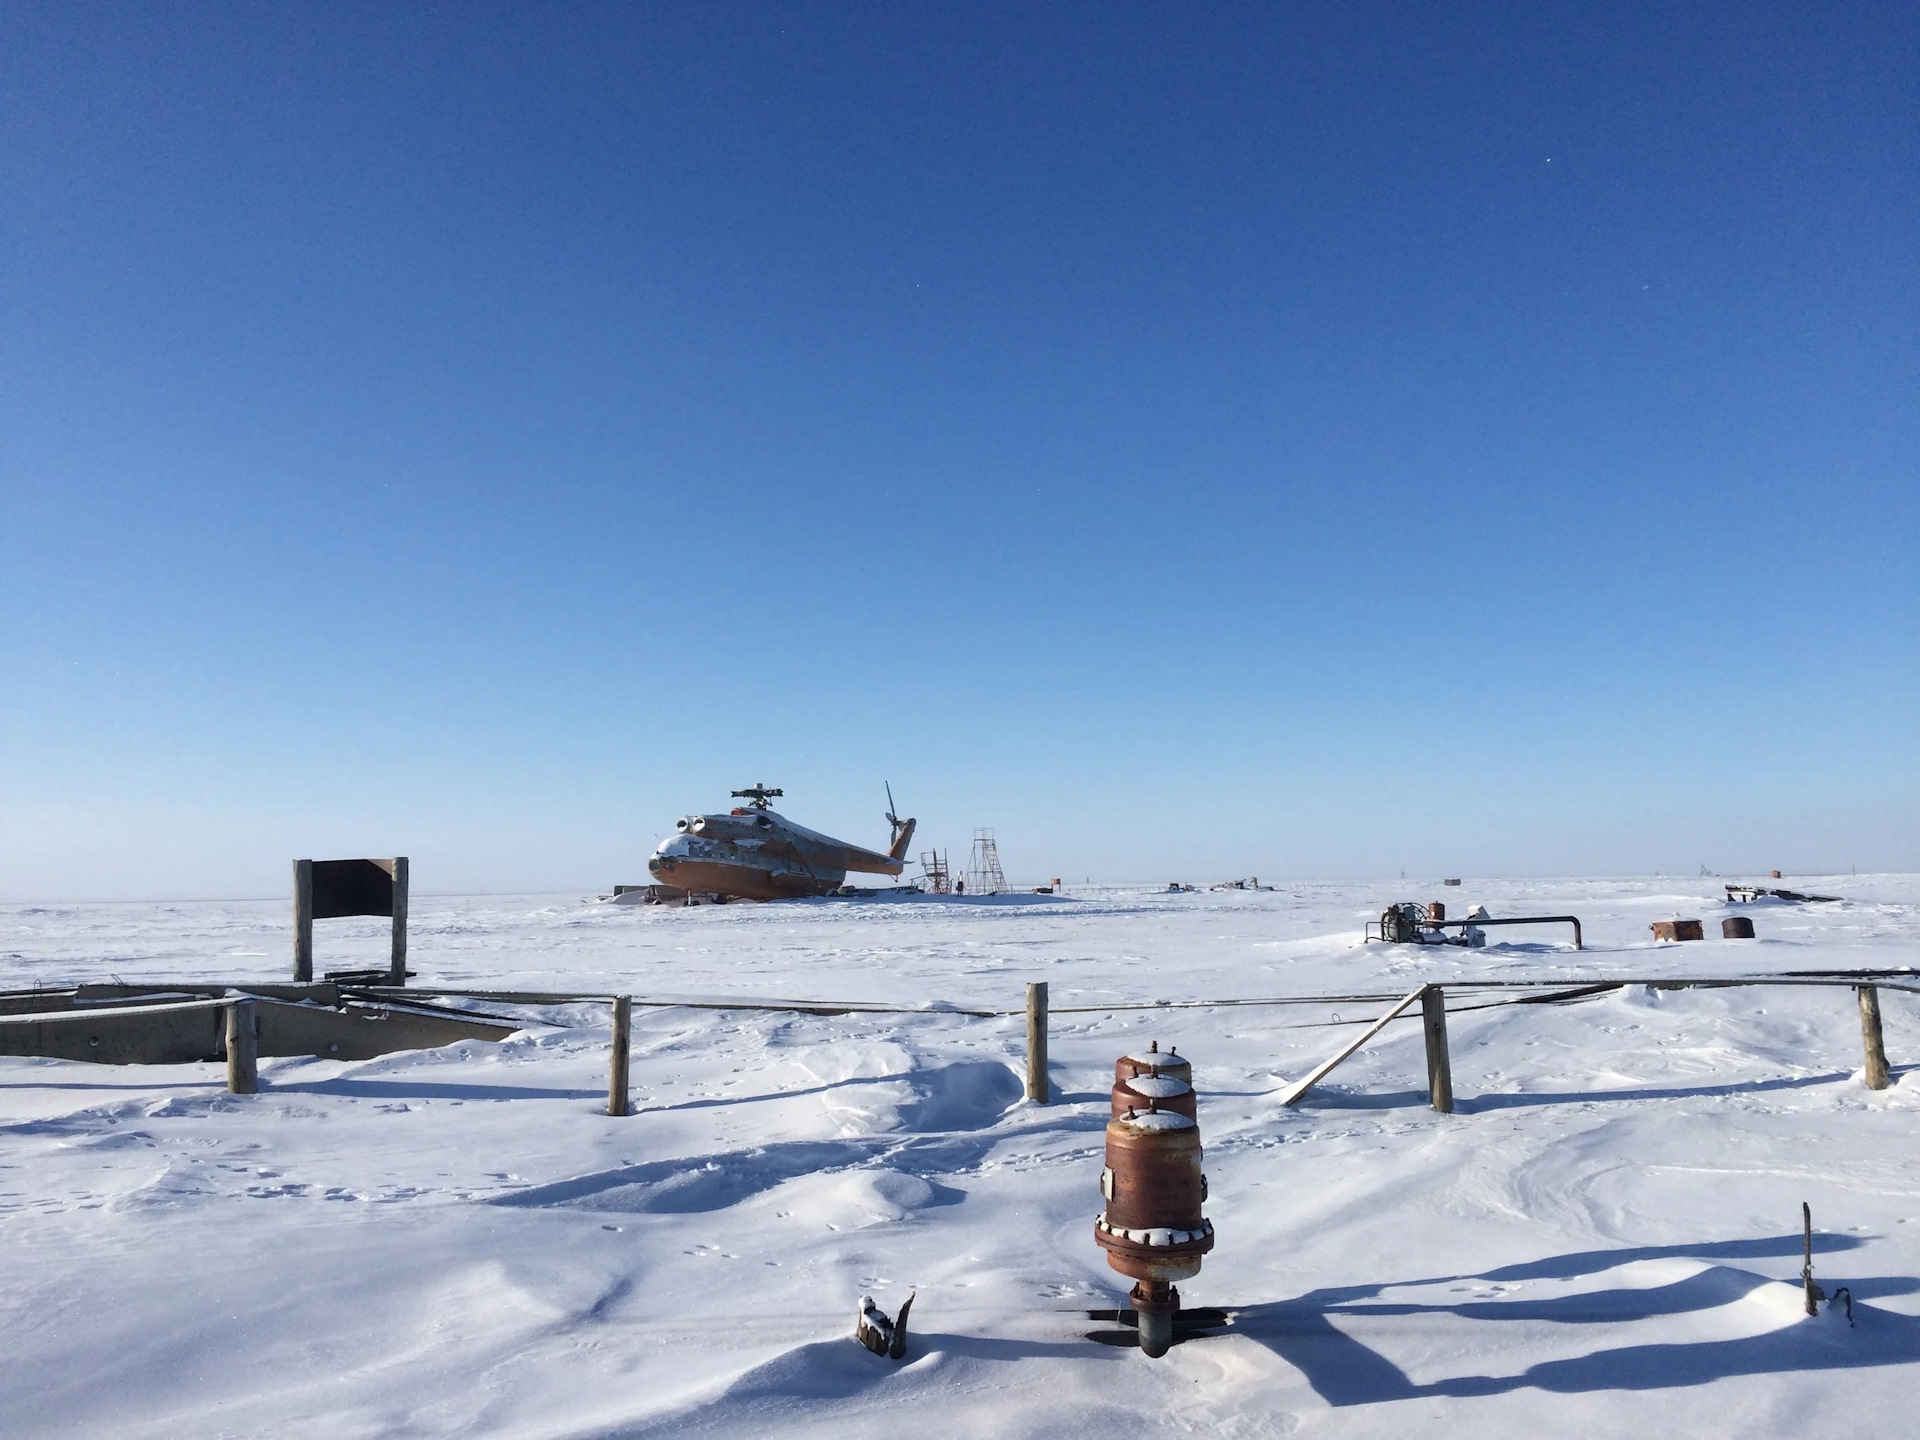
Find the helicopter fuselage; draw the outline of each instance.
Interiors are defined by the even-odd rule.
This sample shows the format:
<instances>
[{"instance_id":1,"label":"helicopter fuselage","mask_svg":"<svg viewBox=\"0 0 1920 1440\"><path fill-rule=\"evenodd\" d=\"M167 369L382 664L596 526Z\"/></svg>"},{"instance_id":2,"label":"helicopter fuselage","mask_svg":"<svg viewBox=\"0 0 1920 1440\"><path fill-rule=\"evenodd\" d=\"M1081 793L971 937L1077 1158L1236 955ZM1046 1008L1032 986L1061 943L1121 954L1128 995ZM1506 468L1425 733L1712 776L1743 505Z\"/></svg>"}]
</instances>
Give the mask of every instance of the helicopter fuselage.
<instances>
[{"instance_id":1,"label":"helicopter fuselage","mask_svg":"<svg viewBox=\"0 0 1920 1440\"><path fill-rule=\"evenodd\" d=\"M899 876L905 861L808 830L767 809L743 806L728 813L688 816L676 823L676 833L661 842L647 864L656 880L685 891L758 901L824 895L844 885L848 871Z\"/></svg>"}]
</instances>

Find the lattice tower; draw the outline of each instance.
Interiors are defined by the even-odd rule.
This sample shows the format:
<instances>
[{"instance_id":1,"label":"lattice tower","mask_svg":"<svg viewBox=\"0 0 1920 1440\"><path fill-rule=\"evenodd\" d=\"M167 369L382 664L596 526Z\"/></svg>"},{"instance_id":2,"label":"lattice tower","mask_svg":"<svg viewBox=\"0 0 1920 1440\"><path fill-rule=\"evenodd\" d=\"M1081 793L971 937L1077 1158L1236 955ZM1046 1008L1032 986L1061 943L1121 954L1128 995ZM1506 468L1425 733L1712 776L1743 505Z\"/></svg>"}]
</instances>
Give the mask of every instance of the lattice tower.
<instances>
[{"instance_id":1,"label":"lattice tower","mask_svg":"<svg viewBox=\"0 0 1920 1440\"><path fill-rule=\"evenodd\" d=\"M1008 888L998 855L994 829L981 827L974 832L972 850L965 876L969 893L984 894L1000 893Z\"/></svg>"},{"instance_id":2,"label":"lattice tower","mask_svg":"<svg viewBox=\"0 0 1920 1440\"><path fill-rule=\"evenodd\" d=\"M946 857L938 850L920 853L920 861L923 871L922 886L928 893L941 894L951 893L951 877Z\"/></svg>"}]
</instances>

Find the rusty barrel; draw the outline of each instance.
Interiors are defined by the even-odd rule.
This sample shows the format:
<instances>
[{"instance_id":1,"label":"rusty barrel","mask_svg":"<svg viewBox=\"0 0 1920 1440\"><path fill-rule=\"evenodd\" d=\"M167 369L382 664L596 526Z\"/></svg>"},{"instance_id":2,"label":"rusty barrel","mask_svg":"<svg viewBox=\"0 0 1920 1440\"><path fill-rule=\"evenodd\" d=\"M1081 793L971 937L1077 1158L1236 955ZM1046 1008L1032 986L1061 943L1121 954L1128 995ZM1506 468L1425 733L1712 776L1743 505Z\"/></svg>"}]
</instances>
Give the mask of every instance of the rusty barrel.
<instances>
[{"instance_id":1,"label":"rusty barrel","mask_svg":"<svg viewBox=\"0 0 1920 1440\"><path fill-rule=\"evenodd\" d=\"M1427 905L1427 919L1430 924L1438 924L1444 922L1446 918L1446 907L1443 901L1430 901Z\"/></svg>"},{"instance_id":2,"label":"rusty barrel","mask_svg":"<svg viewBox=\"0 0 1920 1440\"><path fill-rule=\"evenodd\" d=\"M1745 916L1735 916L1722 919L1723 938L1732 939L1736 938L1745 939L1756 938L1752 919Z\"/></svg>"},{"instance_id":3,"label":"rusty barrel","mask_svg":"<svg viewBox=\"0 0 1920 1440\"><path fill-rule=\"evenodd\" d=\"M1191 1119L1197 1119L1196 1095L1189 1083L1169 1075L1137 1074L1127 1079L1115 1081L1110 1094L1111 1116L1121 1117L1129 1111L1160 1111L1183 1115Z\"/></svg>"}]
</instances>

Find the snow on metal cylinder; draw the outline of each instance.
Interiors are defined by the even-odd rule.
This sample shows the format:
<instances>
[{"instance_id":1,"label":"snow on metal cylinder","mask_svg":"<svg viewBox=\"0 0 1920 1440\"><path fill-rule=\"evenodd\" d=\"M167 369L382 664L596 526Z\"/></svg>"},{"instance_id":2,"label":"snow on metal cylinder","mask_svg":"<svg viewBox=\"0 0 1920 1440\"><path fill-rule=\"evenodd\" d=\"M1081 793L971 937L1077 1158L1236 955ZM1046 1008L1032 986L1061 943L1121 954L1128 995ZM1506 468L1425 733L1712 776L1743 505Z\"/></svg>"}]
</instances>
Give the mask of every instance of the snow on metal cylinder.
<instances>
[{"instance_id":1,"label":"snow on metal cylinder","mask_svg":"<svg viewBox=\"0 0 1920 1440\"><path fill-rule=\"evenodd\" d=\"M1129 1110L1142 1111L1154 1110L1182 1115L1190 1119L1197 1119L1196 1097L1189 1082L1169 1075L1138 1074L1115 1082L1111 1092L1111 1113L1116 1118L1125 1115Z\"/></svg>"},{"instance_id":2,"label":"snow on metal cylinder","mask_svg":"<svg viewBox=\"0 0 1920 1440\"><path fill-rule=\"evenodd\" d=\"M1177 1048L1162 1053L1155 1040L1144 1054L1122 1056L1115 1063L1115 1082L1127 1080L1137 1075L1150 1075L1170 1077L1192 1084L1191 1064L1184 1058L1177 1055Z\"/></svg>"},{"instance_id":3,"label":"snow on metal cylinder","mask_svg":"<svg viewBox=\"0 0 1920 1440\"><path fill-rule=\"evenodd\" d=\"M1137 1281L1129 1297L1138 1316L1142 1350L1160 1356L1170 1346L1179 1297L1173 1283L1197 1275L1214 1242L1213 1228L1203 1213L1206 1189L1190 1064L1171 1053L1161 1056L1156 1045L1144 1056L1124 1056L1117 1063L1101 1188L1106 1205L1095 1226L1095 1242L1107 1252L1111 1268Z\"/></svg>"}]
</instances>

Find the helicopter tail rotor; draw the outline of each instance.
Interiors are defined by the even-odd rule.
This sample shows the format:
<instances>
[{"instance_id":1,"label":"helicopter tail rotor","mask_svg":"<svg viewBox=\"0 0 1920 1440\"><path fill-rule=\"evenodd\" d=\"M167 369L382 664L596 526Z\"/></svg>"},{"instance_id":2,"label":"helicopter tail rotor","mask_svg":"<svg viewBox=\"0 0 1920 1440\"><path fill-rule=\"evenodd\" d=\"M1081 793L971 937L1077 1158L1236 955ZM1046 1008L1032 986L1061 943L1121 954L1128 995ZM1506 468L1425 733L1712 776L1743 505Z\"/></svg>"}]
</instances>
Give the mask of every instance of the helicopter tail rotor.
<instances>
[{"instance_id":1,"label":"helicopter tail rotor","mask_svg":"<svg viewBox=\"0 0 1920 1440\"><path fill-rule=\"evenodd\" d=\"M904 861L917 821L912 817L902 820L897 816L889 781L887 785L888 807L885 817L891 826L892 836L888 854L889 858L896 861Z\"/></svg>"}]
</instances>

